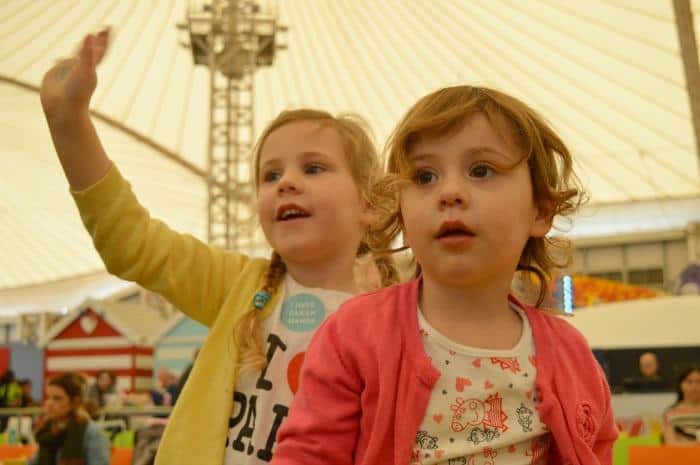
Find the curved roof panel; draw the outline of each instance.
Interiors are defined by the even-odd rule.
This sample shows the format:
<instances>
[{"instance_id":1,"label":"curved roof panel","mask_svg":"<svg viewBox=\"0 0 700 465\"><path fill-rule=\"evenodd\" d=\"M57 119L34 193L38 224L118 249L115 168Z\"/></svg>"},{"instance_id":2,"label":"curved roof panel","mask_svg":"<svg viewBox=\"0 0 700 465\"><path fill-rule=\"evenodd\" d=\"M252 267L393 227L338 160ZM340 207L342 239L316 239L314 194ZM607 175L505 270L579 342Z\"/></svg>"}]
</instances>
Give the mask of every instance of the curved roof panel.
<instances>
[{"instance_id":1,"label":"curved roof panel","mask_svg":"<svg viewBox=\"0 0 700 465\"><path fill-rule=\"evenodd\" d=\"M275 10L289 30L283 38L289 49L278 52L273 66L259 70L255 79L255 123L257 132L282 109L303 106L363 114L374 129L377 141L384 141L399 118L417 98L441 86L466 83L494 86L522 98L545 116L570 145L581 177L595 204L700 198L699 171L684 75L671 2L639 2L632 0L591 0L584 2L493 0L454 1L402 0L371 1L265 0L262 7ZM114 44L99 71L99 84L92 107L113 124L98 124L107 150L133 184L144 205L176 228L202 236L205 230L206 194L200 175L205 166L208 129L209 76L206 69L194 66L175 24L185 19L186 0L93 0L5 0L0 3L0 190L3 199L12 199L0 205L0 240L6 245L2 263L12 263L0 273L0 290L34 285L99 271L102 267L80 225L53 151L35 93L44 72L60 57L70 55L85 33L110 24L116 31ZM164 153L183 161L175 164Z\"/></svg>"}]
</instances>

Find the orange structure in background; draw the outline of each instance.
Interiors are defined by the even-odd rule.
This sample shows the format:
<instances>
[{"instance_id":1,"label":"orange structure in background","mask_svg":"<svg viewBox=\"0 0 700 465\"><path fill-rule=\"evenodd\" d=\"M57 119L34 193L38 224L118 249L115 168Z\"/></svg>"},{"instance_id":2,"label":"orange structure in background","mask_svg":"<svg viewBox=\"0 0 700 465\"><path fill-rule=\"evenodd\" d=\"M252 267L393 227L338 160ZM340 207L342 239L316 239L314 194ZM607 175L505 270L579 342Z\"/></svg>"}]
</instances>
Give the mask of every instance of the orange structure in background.
<instances>
[{"instance_id":1,"label":"orange structure in background","mask_svg":"<svg viewBox=\"0 0 700 465\"><path fill-rule=\"evenodd\" d=\"M622 283L616 281L608 280L581 275L574 275L572 278L573 284L574 306L576 308L593 306L597 304L659 297L667 294L660 290Z\"/></svg>"},{"instance_id":2,"label":"orange structure in background","mask_svg":"<svg viewBox=\"0 0 700 465\"><path fill-rule=\"evenodd\" d=\"M19 459L23 458L27 459L32 457L35 453L36 449L36 445L12 445L2 444L0 447L0 461L4 461L8 459Z\"/></svg>"},{"instance_id":3,"label":"orange structure in background","mask_svg":"<svg viewBox=\"0 0 700 465\"><path fill-rule=\"evenodd\" d=\"M631 446L629 450L629 465L696 465L700 464L700 447L662 446L658 447L640 446Z\"/></svg>"},{"instance_id":4,"label":"orange structure in background","mask_svg":"<svg viewBox=\"0 0 700 465\"><path fill-rule=\"evenodd\" d=\"M34 456L36 449L36 445L10 445L4 444L0 446L0 463L12 460L19 461L19 459L28 459ZM133 450L132 448L126 448L112 447L110 461L110 465L130 465L132 460Z\"/></svg>"}]
</instances>

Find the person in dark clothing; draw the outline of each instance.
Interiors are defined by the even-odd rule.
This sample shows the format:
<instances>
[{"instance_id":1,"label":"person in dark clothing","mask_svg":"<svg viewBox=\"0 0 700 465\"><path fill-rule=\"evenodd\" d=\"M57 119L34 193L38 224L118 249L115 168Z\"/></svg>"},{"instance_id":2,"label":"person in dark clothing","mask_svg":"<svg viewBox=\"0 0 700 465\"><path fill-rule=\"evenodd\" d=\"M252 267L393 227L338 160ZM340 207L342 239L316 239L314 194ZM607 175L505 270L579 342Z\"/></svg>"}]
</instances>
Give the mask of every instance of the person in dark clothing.
<instances>
[{"instance_id":1,"label":"person in dark clothing","mask_svg":"<svg viewBox=\"0 0 700 465\"><path fill-rule=\"evenodd\" d=\"M163 367L158 372L158 386L154 389L151 390L151 397L154 405L161 406L173 406L177 400L179 393L177 380L174 374L167 368Z\"/></svg>"},{"instance_id":2,"label":"person in dark clothing","mask_svg":"<svg viewBox=\"0 0 700 465\"><path fill-rule=\"evenodd\" d=\"M110 458L110 447L107 439L96 423L92 422L82 405L85 382L83 377L75 373L64 373L50 380L46 389L45 402L45 410L46 414L37 424L35 435L39 448L35 456L29 460L28 465L59 465L63 464L80 465L108 465Z\"/></svg>"},{"instance_id":3,"label":"person in dark clothing","mask_svg":"<svg viewBox=\"0 0 700 465\"><path fill-rule=\"evenodd\" d=\"M35 401L32 394L33 384L31 379L26 378L19 381L19 384L22 390L21 407L34 407L39 405L39 403Z\"/></svg>"},{"instance_id":4,"label":"person in dark clothing","mask_svg":"<svg viewBox=\"0 0 700 465\"><path fill-rule=\"evenodd\" d=\"M666 382L659 373L659 363L656 354L652 352L646 352L639 357L639 376L625 379L623 383L625 390L632 392L652 392L664 390L666 387Z\"/></svg>"}]
</instances>

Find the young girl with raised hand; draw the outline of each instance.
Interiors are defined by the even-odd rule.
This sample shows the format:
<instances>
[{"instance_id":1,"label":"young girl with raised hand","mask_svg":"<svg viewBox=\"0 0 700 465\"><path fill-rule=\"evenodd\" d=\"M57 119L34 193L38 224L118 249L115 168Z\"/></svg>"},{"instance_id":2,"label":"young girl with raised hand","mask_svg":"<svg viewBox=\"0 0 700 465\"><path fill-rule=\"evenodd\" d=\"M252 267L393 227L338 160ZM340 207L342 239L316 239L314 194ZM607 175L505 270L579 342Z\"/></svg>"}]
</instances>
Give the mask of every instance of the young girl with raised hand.
<instances>
[{"instance_id":1,"label":"young girl with raised hand","mask_svg":"<svg viewBox=\"0 0 700 465\"><path fill-rule=\"evenodd\" d=\"M580 192L575 186L570 153L560 138L533 110L515 98L487 88L462 86L438 90L417 102L398 125L389 142L388 174L377 190L390 202L382 225L387 246L401 231L420 268L416 280L349 300L319 328L307 352L299 390L293 402L289 420L281 429L274 464L396 464L495 464L609 464L616 433L607 382L581 334L562 319L538 309L547 292L546 274L556 265L545 238L555 216L571 214L580 203ZM539 278L541 289L535 307L515 299L510 290L516 270Z\"/></svg>"},{"instance_id":2,"label":"young girl with raised hand","mask_svg":"<svg viewBox=\"0 0 700 465\"><path fill-rule=\"evenodd\" d=\"M271 260L257 259L202 243L191 236L174 232L160 221L151 218L132 193L131 188L105 154L89 116L88 105L96 84L96 66L105 54L108 31L86 38L78 55L55 65L45 76L41 90L42 102L56 149L84 223L109 272L161 294L189 316L212 328L172 414L155 461L160 465L269 463L274 451L277 430L287 415L288 407L297 388L299 371L310 337L326 317L357 290L353 273L356 255L367 252L368 227L375 216L368 202L368 188L379 171L379 159L364 126L351 117L336 117L316 110L283 111L263 132L254 151L257 208L263 231L274 251ZM377 262L386 283L394 277L387 259Z\"/></svg>"}]
</instances>

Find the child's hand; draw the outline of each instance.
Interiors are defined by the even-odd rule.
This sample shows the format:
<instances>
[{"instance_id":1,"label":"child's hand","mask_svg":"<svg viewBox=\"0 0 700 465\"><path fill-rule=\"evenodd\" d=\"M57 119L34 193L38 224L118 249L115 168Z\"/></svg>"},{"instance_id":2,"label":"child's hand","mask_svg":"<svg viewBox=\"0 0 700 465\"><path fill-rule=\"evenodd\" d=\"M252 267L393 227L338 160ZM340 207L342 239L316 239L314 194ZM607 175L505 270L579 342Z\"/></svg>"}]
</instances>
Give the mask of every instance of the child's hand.
<instances>
[{"instance_id":1,"label":"child's hand","mask_svg":"<svg viewBox=\"0 0 700 465\"><path fill-rule=\"evenodd\" d=\"M60 61L46 73L41 84L40 95L43 109L48 119L59 119L74 114L76 110L87 109L92 95L96 87L97 81L96 68L102 60L108 47L110 29L106 28L97 34L91 34L85 37L77 54L71 58Z\"/></svg>"}]
</instances>

